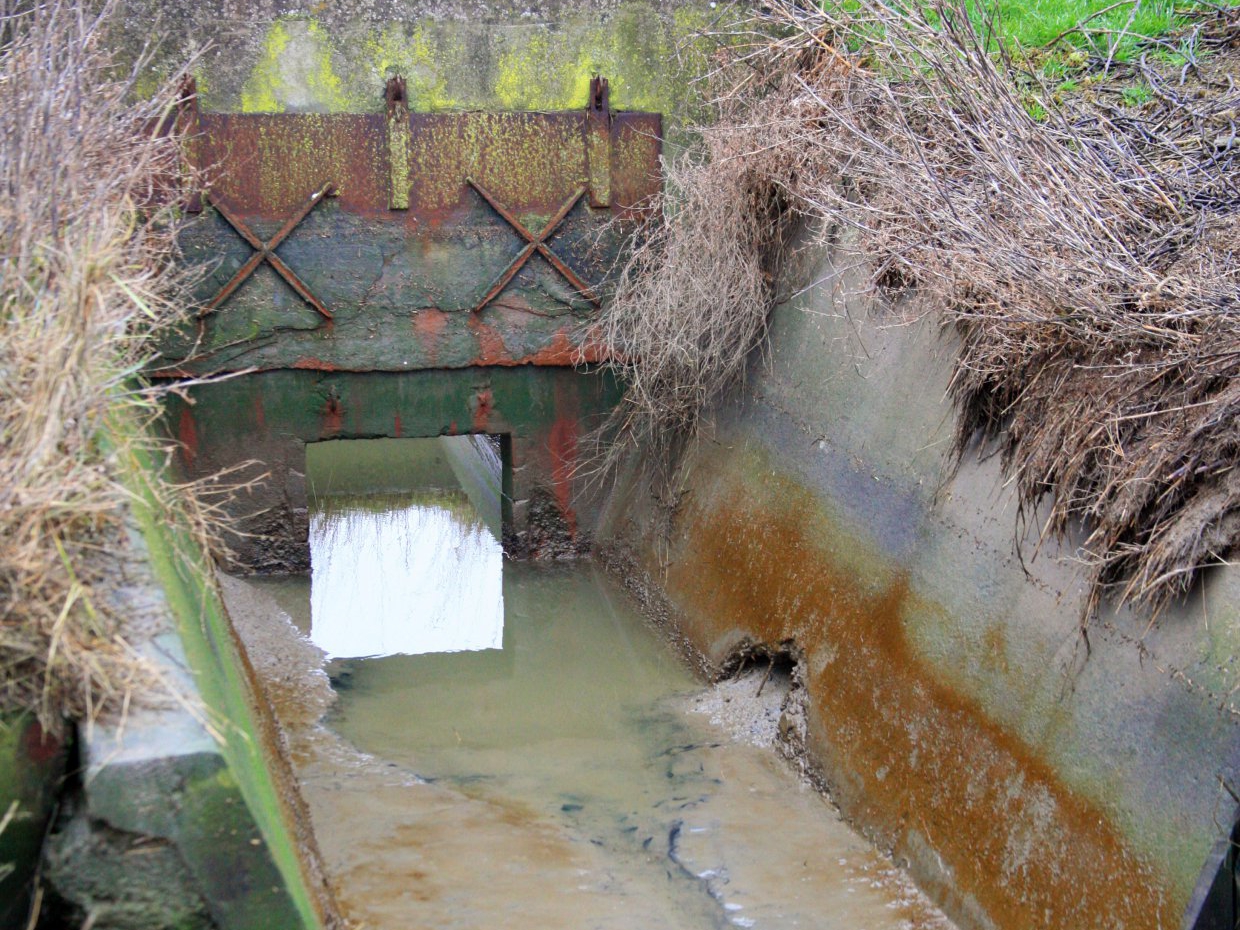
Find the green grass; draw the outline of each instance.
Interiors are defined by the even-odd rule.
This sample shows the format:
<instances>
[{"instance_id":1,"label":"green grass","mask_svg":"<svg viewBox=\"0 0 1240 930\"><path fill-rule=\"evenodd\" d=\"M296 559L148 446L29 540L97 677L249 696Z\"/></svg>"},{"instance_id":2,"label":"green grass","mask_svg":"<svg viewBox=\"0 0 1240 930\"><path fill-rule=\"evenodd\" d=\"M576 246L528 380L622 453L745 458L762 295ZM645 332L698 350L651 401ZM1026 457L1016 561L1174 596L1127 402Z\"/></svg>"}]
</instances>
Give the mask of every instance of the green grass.
<instances>
[{"instance_id":1,"label":"green grass","mask_svg":"<svg viewBox=\"0 0 1240 930\"><path fill-rule=\"evenodd\" d=\"M1090 70L1099 58L1109 57L1112 63L1123 63L1134 60L1151 39L1160 39L1185 28L1189 23L1187 15L1199 0L1121 0L1121 6L1114 0L967 0L972 20L981 31L990 17L998 15L997 41L1018 60L1030 64L1050 79L1073 80ZM1154 59L1172 64L1183 64L1188 50L1175 41L1174 47L1155 46L1149 53ZM835 4L844 9L858 6L857 0L822 0L824 5ZM1078 24L1083 24L1081 31L1074 31Z\"/></svg>"},{"instance_id":2,"label":"green grass","mask_svg":"<svg viewBox=\"0 0 1240 930\"><path fill-rule=\"evenodd\" d=\"M1026 50L1044 47L1088 17L1112 5L1112 0L999 0L997 5L1003 38L1015 50ZM1116 61L1131 58L1143 37L1160 37L1184 25L1185 21L1172 0L1142 0L1120 6L1101 14L1086 24L1086 29L1125 31L1130 34L1121 40L1116 50ZM1068 45L1068 53L1074 48L1083 48L1087 42L1085 36L1073 35L1061 40ZM1105 47L1108 43L1107 36L1098 36L1097 40ZM987 4L982 7L984 12L994 9L995 5Z\"/></svg>"}]
</instances>

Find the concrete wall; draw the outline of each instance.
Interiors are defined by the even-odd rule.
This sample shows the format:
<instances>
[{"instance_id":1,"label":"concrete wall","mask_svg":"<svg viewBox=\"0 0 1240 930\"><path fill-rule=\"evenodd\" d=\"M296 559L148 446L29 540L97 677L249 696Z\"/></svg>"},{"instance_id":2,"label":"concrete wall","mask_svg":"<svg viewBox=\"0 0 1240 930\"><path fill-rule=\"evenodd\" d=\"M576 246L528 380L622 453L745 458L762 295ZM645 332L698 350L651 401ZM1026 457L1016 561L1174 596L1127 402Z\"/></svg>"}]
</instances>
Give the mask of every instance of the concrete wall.
<instances>
[{"instance_id":1,"label":"concrete wall","mask_svg":"<svg viewBox=\"0 0 1240 930\"><path fill-rule=\"evenodd\" d=\"M606 373L520 366L511 368L473 368L396 373L329 373L291 370L263 372L190 389L193 404L172 398L166 424L180 444L181 471L194 478L245 465L224 480L234 482L266 475L231 504L246 535L229 540L242 566L260 570L309 570L308 503L305 476L305 443L340 439L411 438L484 432L506 437L505 544L513 554L560 556L587 544L599 504L598 490L578 468L584 437L620 396L614 378Z\"/></svg>"},{"instance_id":2,"label":"concrete wall","mask_svg":"<svg viewBox=\"0 0 1240 930\"><path fill-rule=\"evenodd\" d=\"M156 36L161 37L140 89L149 90L206 45L194 68L204 109L219 112L381 112L385 78L396 71L406 78L411 111L512 110L546 111L584 108L591 76L599 73L610 80L613 108L664 113L674 135L689 115L698 94L691 81L704 71L712 42L700 38L724 17L726 5L700 0L533 0L529 2L470 0L346 0L308 5L287 0L194 0L120 0L121 29L113 41L134 57Z\"/></svg>"},{"instance_id":3,"label":"concrete wall","mask_svg":"<svg viewBox=\"0 0 1240 930\"><path fill-rule=\"evenodd\" d=\"M789 648L801 656L810 696L812 747L841 810L913 869L913 873L965 928L1172 928L1180 925L1202 869L1231 827L1240 736L1236 653L1240 640L1240 570L1216 571L1184 602L1158 619L1112 612L1080 630L1082 587L1070 546L1045 545L1034 559L1037 525L1023 526L995 458L970 455L957 471L946 456L955 422L944 395L952 365L952 340L913 302L893 310L862 297L865 271L846 250L811 250L783 283L788 293L810 287L774 312L769 350L752 364L745 395L717 405L707 432L684 458L667 509L655 505L645 480L629 473L613 492L603 530L613 555L629 550L666 592L690 641L717 663L746 642Z\"/></svg>"},{"instance_id":4,"label":"concrete wall","mask_svg":"<svg viewBox=\"0 0 1240 930\"><path fill-rule=\"evenodd\" d=\"M155 491L155 466L143 452L127 444L123 463L133 495L124 543L100 554L99 574L113 578L103 608L124 618L121 635L158 683L136 691L125 713L82 726L71 786L60 798L61 814L45 846L43 871L58 920L120 930L258 930L314 930L337 923L329 890L322 877L291 773L280 757L269 709L258 695L214 584L213 566L184 520L163 508ZM112 424L113 429L138 430L136 423Z\"/></svg>"}]
</instances>

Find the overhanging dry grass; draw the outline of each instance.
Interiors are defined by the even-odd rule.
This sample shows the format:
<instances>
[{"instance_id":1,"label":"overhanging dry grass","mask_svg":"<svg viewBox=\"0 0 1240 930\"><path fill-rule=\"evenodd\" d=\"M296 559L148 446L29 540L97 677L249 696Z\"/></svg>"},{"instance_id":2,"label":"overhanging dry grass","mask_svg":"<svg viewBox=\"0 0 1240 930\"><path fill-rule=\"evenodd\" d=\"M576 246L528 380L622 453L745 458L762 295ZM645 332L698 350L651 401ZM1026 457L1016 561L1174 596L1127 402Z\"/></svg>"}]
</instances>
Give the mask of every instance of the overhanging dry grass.
<instances>
[{"instance_id":1,"label":"overhanging dry grass","mask_svg":"<svg viewBox=\"0 0 1240 930\"><path fill-rule=\"evenodd\" d=\"M771 297L764 280L779 212L786 208L834 227L854 227L879 288L912 285L931 298L962 343L951 390L959 411L958 454L979 435L997 439L1026 515L1049 499L1044 535L1058 536L1083 523L1094 608L1103 592L1157 609L1186 590L1202 567L1227 559L1240 541L1240 319L1234 211L1240 204L1235 172L1237 93L1224 83L1195 98L1142 61L1157 99L1139 113L1081 100L1056 101L1035 76L988 51L963 9L944 2L914 12L877 0L862 0L851 13L778 0L766 4L759 25L782 36L724 66L719 123L705 128L698 162L671 172L681 192L660 229L638 248L605 319L605 333L637 388L613 424L623 436L661 438L690 430L706 399L741 376L746 353L759 341ZM1224 48L1238 36L1235 10L1218 13L1207 38Z\"/></svg>"},{"instance_id":2,"label":"overhanging dry grass","mask_svg":"<svg viewBox=\"0 0 1240 930\"><path fill-rule=\"evenodd\" d=\"M170 263L175 247L171 211L151 205L169 200L167 186L177 178L177 140L159 135L142 129L169 116L175 99L171 88L147 102L132 103L132 72L118 75L100 40L111 6L92 12L82 3L31 4L0 0L0 231L0 710L34 708L46 726L56 727L63 716L91 717L107 704L124 699L132 683L144 674L98 594L112 580L98 575L99 555L125 543L120 518L128 496L121 483L129 431L109 429L118 412L136 413L143 423L154 413L154 399L139 389L134 377L149 353L149 334L178 315L179 275Z\"/></svg>"}]
</instances>

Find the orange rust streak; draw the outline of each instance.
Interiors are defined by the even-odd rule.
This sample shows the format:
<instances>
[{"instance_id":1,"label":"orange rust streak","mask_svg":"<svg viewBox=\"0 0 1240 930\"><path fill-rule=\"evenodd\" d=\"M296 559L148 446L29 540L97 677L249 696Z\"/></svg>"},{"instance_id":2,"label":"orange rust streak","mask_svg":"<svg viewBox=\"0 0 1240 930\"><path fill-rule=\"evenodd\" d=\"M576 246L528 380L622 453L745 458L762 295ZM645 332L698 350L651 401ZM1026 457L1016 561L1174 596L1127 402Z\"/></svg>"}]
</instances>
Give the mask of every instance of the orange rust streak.
<instances>
[{"instance_id":1,"label":"orange rust streak","mask_svg":"<svg viewBox=\"0 0 1240 930\"><path fill-rule=\"evenodd\" d=\"M479 340L479 353L469 364L473 366L512 367L523 365L554 367L573 367L579 364L601 362L609 357L601 344L596 341L587 341L582 349L570 339L571 328L564 327L554 332L549 343L538 351L516 358L510 356L498 331L475 318L469 325Z\"/></svg>"},{"instance_id":2,"label":"orange rust streak","mask_svg":"<svg viewBox=\"0 0 1240 930\"><path fill-rule=\"evenodd\" d=\"M478 344L478 354L471 364L479 366L503 366L515 364L509 356L508 351L498 330L479 319L477 315L471 313L466 326L474 333Z\"/></svg>"},{"instance_id":3,"label":"orange rust streak","mask_svg":"<svg viewBox=\"0 0 1240 930\"><path fill-rule=\"evenodd\" d=\"M449 320L448 314L441 310L434 308L425 308L414 313L412 320L414 332L425 349L429 363L429 367L433 367L438 364L439 343L443 333L447 327Z\"/></svg>"},{"instance_id":4,"label":"orange rust streak","mask_svg":"<svg viewBox=\"0 0 1240 930\"><path fill-rule=\"evenodd\" d=\"M302 370L308 370L332 372L339 370L338 366L328 362L312 357L306 356L302 356L293 363L292 368Z\"/></svg>"},{"instance_id":5,"label":"orange rust streak","mask_svg":"<svg viewBox=\"0 0 1240 930\"><path fill-rule=\"evenodd\" d=\"M488 388L478 392L476 396L476 403L473 415L473 429L477 432L487 432L489 427L489 418L493 408L494 400L492 391Z\"/></svg>"},{"instance_id":6,"label":"orange rust streak","mask_svg":"<svg viewBox=\"0 0 1240 930\"><path fill-rule=\"evenodd\" d=\"M187 406L182 408L178 423L178 439L180 443L181 454L187 470L192 471L195 466L199 450L199 444L195 421L191 409Z\"/></svg>"},{"instance_id":7,"label":"orange rust streak","mask_svg":"<svg viewBox=\"0 0 1240 930\"><path fill-rule=\"evenodd\" d=\"M323 411L321 435L325 438L331 438L337 436L343 428L343 408L337 399L333 397L328 399Z\"/></svg>"},{"instance_id":8,"label":"orange rust streak","mask_svg":"<svg viewBox=\"0 0 1240 930\"><path fill-rule=\"evenodd\" d=\"M773 478L782 506L758 506L738 483L716 496L737 504L707 512L699 508L687 515L685 545L668 578L669 591L689 607L688 631L703 647L736 628L770 645L793 639L809 656L836 655L809 684L817 750L835 779L841 807L916 863L919 848L909 840L916 834L946 863L953 885L939 889L950 908L972 897L1000 928L1149 928L1178 926L1180 900L1168 890L1166 876L1130 851L1103 811L1065 786L1036 752L991 720L974 700L953 690L910 648L901 619L915 598L902 576L876 592L822 550L805 516L818 510L814 497L792 482Z\"/></svg>"}]
</instances>

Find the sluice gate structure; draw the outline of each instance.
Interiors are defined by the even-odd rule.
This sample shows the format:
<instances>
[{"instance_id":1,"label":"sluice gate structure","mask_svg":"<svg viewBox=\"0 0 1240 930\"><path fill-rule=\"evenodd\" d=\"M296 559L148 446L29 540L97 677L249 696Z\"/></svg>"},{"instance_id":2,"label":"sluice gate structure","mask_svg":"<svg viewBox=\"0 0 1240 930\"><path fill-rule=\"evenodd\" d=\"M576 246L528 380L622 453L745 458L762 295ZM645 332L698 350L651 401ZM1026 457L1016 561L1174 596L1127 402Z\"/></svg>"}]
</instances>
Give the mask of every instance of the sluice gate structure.
<instances>
[{"instance_id":1,"label":"sluice gate structure","mask_svg":"<svg viewBox=\"0 0 1240 930\"><path fill-rule=\"evenodd\" d=\"M410 113L405 79L394 75L381 90L383 112L354 114L234 114L203 111L191 86L180 114L207 187L187 205L198 217L182 236L186 261L207 270L199 286L202 308L194 320L166 341L159 378L219 381L190 388L190 402L173 402L170 417L187 475L199 478L254 459L267 477L238 502L252 513L240 527L262 544L242 544L242 563L260 569L305 567L305 443L332 439L421 437L482 432L500 437L505 463L505 536L511 550L534 555L582 548L590 509L579 472L579 443L620 396L590 325L625 235L660 192L661 115L612 110L607 78L595 75L577 112Z\"/></svg>"}]
</instances>

